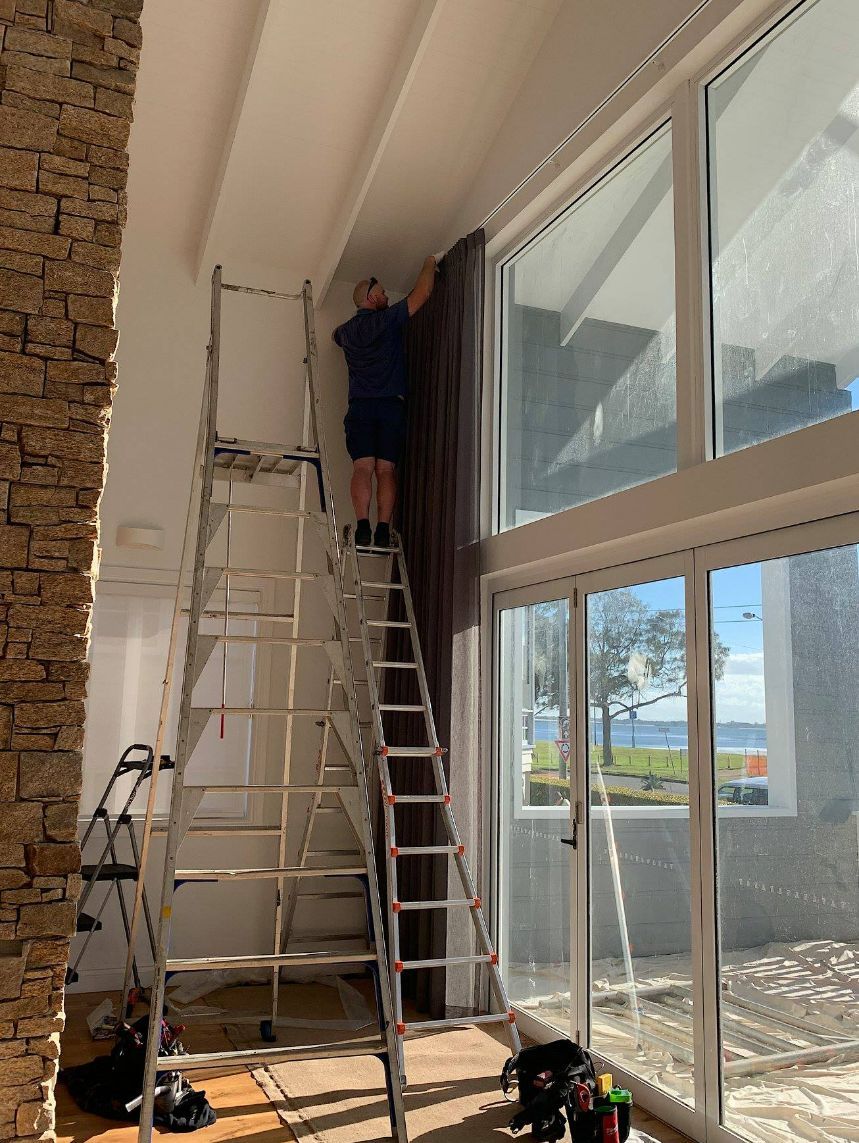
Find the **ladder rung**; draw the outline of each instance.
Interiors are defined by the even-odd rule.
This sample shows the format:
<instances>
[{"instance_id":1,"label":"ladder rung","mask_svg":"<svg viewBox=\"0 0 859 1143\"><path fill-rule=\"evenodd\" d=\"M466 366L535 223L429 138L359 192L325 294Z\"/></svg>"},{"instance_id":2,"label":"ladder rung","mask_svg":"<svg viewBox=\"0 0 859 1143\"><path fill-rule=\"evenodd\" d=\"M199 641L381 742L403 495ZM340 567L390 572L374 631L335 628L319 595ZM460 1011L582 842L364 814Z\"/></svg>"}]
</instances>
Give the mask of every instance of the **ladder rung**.
<instances>
[{"instance_id":1,"label":"ladder rung","mask_svg":"<svg viewBox=\"0 0 859 1143\"><path fill-rule=\"evenodd\" d=\"M323 573L306 572L283 570L272 570L232 567L226 567L222 569L223 574L235 577L266 578L307 581L315 581L323 578Z\"/></svg>"},{"instance_id":2,"label":"ladder rung","mask_svg":"<svg viewBox=\"0 0 859 1143\"><path fill-rule=\"evenodd\" d=\"M254 643L293 646L305 646L322 647L329 641L322 638L282 636L263 636L229 635L220 634L215 637L217 642L224 643ZM234 614L230 612L230 618L235 618ZM255 614L253 618L260 618Z\"/></svg>"},{"instance_id":3,"label":"ladder rung","mask_svg":"<svg viewBox=\"0 0 859 1143\"><path fill-rule=\"evenodd\" d=\"M470 898L465 899L430 900L426 901L404 901L398 902L399 909L394 911L411 911L441 909L457 907L467 907L471 908L478 907L477 899Z\"/></svg>"},{"instance_id":4,"label":"ladder rung","mask_svg":"<svg viewBox=\"0 0 859 1143\"><path fill-rule=\"evenodd\" d=\"M219 793L228 792L243 792L256 793L277 792L300 793L335 793L345 789L356 789L355 784L343 785L281 784L270 783L246 784L187 784L182 787L186 790L194 790L201 789L207 792Z\"/></svg>"},{"instance_id":5,"label":"ladder rung","mask_svg":"<svg viewBox=\"0 0 859 1143\"><path fill-rule=\"evenodd\" d=\"M242 1050L226 1052L192 1053L181 1056L181 1067L183 1071L202 1069L233 1068L257 1064L269 1064L283 1062L387 1054L386 1043L377 1040L358 1042L341 1042L305 1046ZM175 1070L180 1058L174 1055L158 1056L157 1067L161 1070Z\"/></svg>"},{"instance_id":6,"label":"ladder rung","mask_svg":"<svg viewBox=\"0 0 859 1143\"><path fill-rule=\"evenodd\" d=\"M396 971L404 971L447 966L484 963L495 963L496 959L494 954L479 954L467 956L435 958L397 962Z\"/></svg>"},{"instance_id":7,"label":"ladder rung","mask_svg":"<svg viewBox=\"0 0 859 1143\"><path fill-rule=\"evenodd\" d=\"M417 663L411 662L404 662L384 660L372 661L373 668L408 669L417 669Z\"/></svg>"},{"instance_id":8,"label":"ladder rung","mask_svg":"<svg viewBox=\"0 0 859 1143\"><path fill-rule=\"evenodd\" d=\"M283 708L271 707L250 707L216 706L211 708L201 707L193 707L191 712L208 710L210 714L255 716L259 715L309 717L319 719L326 719L335 714L349 713L341 710L335 710L327 708L310 708L288 707Z\"/></svg>"},{"instance_id":9,"label":"ladder rung","mask_svg":"<svg viewBox=\"0 0 859 1143\"><path fill-rule=\"evenodd\" d=\"M287 445L234 438L228 438L217 436L214 446L216 452L229 452L241 455L267 456L282 459L317 459L319 455L318 450L300 445L291 447Z\"/></svg>"},{"instance_id":10,"label":"ladder rung","mask_svg":"<svg viewBox=\"0 0 859 1143\"><path fill-rule=\"evenodd\" d=\"M437 846L401 846L393 847L397 852L389 851L392 857L448 854L462 854L465 847L452 845L447 846L441 845Z\"/></svg>"},{"instance_id":11,"label":"ladder rung","mask_svg":"<svg viewBox=\"0 0 859 1143\"><path fill-rule=\"evenodd\" d=\"M430 1031L481 1024L510 1023L515 1023L515 1019L509 1011L508 1013L501 1013L487 1014L465 1017L461 1019L451 1018L424 1021L408 1022L403 1026L405 1034L412 1034L424 1031Z\"/></svg>"},{"instance_id":12,"label":"ladder rung","mask_svg":"<svg viewBox=\"0 0 859 1143\"><path fill-rule=\"evenodd\" d=\"M203 836L212 837L223 836L252 837L278 836L283 832L279 826L264 827L244 826L201 826L189 828L185 833L185 837ZM153 835L163 836L168 833L168 827L162 826L153 826L152 831Z\"/></svg>"},{"instance_id":13,"label":"ladder rung","mask_svg":"<svg viewBox=\"0 0 859 1143\"><path fill-rule=\"evenodd\" d=\"M363 892L331 892L327 893L323 892L305 892L299 891L295 897L305 900L364 900L365 896Z\"/></svg>"},{"instance_id":14,"label":"ladder rung","mask_svg":"<svg viewBox=\"0 0 859 1143\"><path fill-rule=\"evenodd\" d=\"M177 870L174 877L178 881L230 881L260 879L275 879L366 876L367 870L365 866L354 866L333 868L284 867L267 868L217 869L193 869Z\"/></svg>"},{"instance_id":15,"label":"ladder rung","mask_svg":"<svg viewBox=\"0 0 859 1143\"><path fill-rule=\"evenodd\" d=\"M382 620L378 619L367 619L368 626L375 627L403 629L410 629L410 624L406 621Z\"/></svg>"},{"instance_id":16,"label":"ladder rung","mask_svg":"<svg viewBox=\"0 0 859 1143\"><path fill-rule=\"evenodd\" d=\"M428 804L435 803L442 804L449 803L450 799L450 795L391 795L386 799L388 805L397 805L402 803L423 804Z\"/></svg>"},{"instance_id":17,"label":"ladder rung","mask_svg":"<svg viewBox=\"0 0 859 1143\"><path fill-rule=\"evenodd\" d=\"M270 967L288 967L354 963L363 965L377 960L375 949L362 952L342 952L330 951L318 952L228 956L224 957L207 957L167 960L165 969L169 972L204 971L226 969L244 969Z\"/></svg>"},{"instance_id":18,"label":"ladder rung","mask_svg":"<svg viewBox=\"0 0 859 1143\"><path fill-rule=\"evenodd\" d=\"M387 757L431 757L437 755L437 748L432 746L391 746L385 745L384 752Z\"/></svg>"},{"instance_id":19,"label":"ladder rung","mask_svg":"<svg viewBox=\"0 0 859 1143\"><path fill-rule=\"evenodd\" d=\"M375 581L365 580L361 580L362 587L367 587L376 589L395 590L404 590L404 585L397 583L392 583L381 581Z\"/></svg>"},{"instance_id":20,"label":"ladder rung","mask_svg":"<svg viewBox=\"0 0 859 1143\"><path fill-rule=\"evenodd\" d=\"M296 509L291 509L235 504L222 505L230 513L238 513L252 515L267 515L298 519L312 519L318 514L311 511Z\"/></svg>"},{"instance_id":21,"label":"ladder rung","mask_svg":"<svg viewBox=\"0 0 859 1143\"><path fill-rule=\"evenodd\" d=\"M265 613L236 611L231 609L206 607L201 613L201 618L225 618L238 621L265 622L294 622L296 617L292 614L280 613ZM183 608L182 615L189 615L191 610Z\"/></svg>"},{"instance_id":22,"label":"ladder rung","mask_svg":"<svg viewBox=\"0 0 859 1143\"><path fill-rule=\"evenodd\" d=\"M374 594L365 594L363 599L373 601L384 601L386 597L382 595ZM344 592L344 599L354 601L358 598L356 594Z\"/></svg>"},{"instance_id":23,"label":"ladder rung","mask_svg":"<svg viewBox=\"0 0 859 1143\"><path fill-rule=\"evenodd\" d=\"M388 557L398 554L398 547L383 548L372 546L356 547L357 554L360 556L371 556Z\"/></svg>"},{"instance_id":24,"label":"ladder rung","mask_svg":"<svg viewBox=\"0 0 859 1143\"><path fill-rule=\"evenodd\" d=\"M383 712L423 712L426 708L421 704L379 704L379 710Z\"/></svg>"}]
</instances>

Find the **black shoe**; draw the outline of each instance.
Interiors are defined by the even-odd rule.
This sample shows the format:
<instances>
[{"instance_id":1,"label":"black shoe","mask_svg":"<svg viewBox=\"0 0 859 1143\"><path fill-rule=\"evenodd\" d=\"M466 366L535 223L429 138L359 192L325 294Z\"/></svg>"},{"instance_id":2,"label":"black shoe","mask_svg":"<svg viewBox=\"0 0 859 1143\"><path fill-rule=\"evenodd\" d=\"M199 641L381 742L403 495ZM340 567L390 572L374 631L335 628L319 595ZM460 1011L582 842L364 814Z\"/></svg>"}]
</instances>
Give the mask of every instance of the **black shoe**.
<instances>
[{"instance_id":1,"label":"black shoe","mask_svg":"<svg viewBox=\"0 0 859 1143\"><path fill-rule=\"evenodd\" d=\"M389 524L380 522L376 526L373 541L374 546L380 548L389 548L393 546L392 544Z\"/></svg>"},{"instance_id":2,"label":"black shoe","mask_svg":"<svg viewBox=\"0 0 859 1143\"><path fill-rule=\"evenodd\" d=\"M369 519L362 519L357 522L355 533L355 543L357 547L370 547L372 540L372 534Z\"/></svg>"}]
</instances>

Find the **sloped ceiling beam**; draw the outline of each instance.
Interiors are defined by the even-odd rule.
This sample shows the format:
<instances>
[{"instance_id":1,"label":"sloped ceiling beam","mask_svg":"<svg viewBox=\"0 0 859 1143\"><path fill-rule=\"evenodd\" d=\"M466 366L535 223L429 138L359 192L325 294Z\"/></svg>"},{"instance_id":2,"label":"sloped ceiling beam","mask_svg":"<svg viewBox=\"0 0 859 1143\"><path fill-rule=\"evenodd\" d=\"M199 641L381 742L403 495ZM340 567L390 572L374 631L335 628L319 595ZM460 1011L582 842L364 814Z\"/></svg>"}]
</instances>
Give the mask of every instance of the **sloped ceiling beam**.
<instances>
[{"instance_id":1,"label":"sloped ceiling beam","mask_svg":"<svg viewBox=\"0 0 859 1143\"><path fill-rule=\"evenodd\" d=\"M393 133L443 9L448 0L421 0L416 16L363 149L354 170L332 226L329 239L313 278L316 305L322 304L336 272L389 141Z\"/></svg>"},{"instance_id":2,"label":"sloped ceiling beam","mask_svg":"<svg viewBox=\"0 0 859 1143\"><path fill-rule=\"evenodd\" d=\"M213 228L231 155L244 107L246 96L275 0L260 0L257 21L249 47L241 79L239 84L216 175L213 184L206 214L202 220L199 240L194 261L194 279L198 281L203 270L208 275L214 258L209 249Z\"/></svg>"}]
</instances>

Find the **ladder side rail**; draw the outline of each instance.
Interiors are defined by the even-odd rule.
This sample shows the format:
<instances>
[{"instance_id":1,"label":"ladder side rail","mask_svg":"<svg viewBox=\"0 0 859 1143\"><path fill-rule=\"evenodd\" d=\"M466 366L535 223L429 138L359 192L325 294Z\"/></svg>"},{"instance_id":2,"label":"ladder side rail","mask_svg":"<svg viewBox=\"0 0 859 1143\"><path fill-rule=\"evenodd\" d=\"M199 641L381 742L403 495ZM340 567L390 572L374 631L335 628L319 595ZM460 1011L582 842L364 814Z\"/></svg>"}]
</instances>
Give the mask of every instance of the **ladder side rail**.
<instances>
[{"instance_id":1,"label":"ladder side rail","mask_svg":"<svg viewBox=\"0 0 859 1143\"><path fill-rule=\"evenodd\" d=\"M312 289L309 281L304 281L303 302L308 375L312 398L311 412L326 497L325 513L328 532L328 562L335 576L336 617L344 664L343 692L349 712L352 732L353 761L360 790L360 805L367 863L368 895L374 931L371 935L376 949L378 969L377 995L381 1000L381 1013L387 1052L387 1064L392 1130L400 1143L405 1143L407 1132L401 1086L400 1039L396 1034L393 1019L390 975L387 970L385 941L378 882L376 871L367 782L356 690L340 560L340 545L330 484L330 469L323 420L315 374L317 351L314 323Z\"/></svg>"},{"instance_id":2,"label":"ladder side rail","mask_svg":"<svg viewBox=\"0 0 859 1143\"><path fill-rule=\"evenodd\" d=\"M125 823L129 837L129 841L135 865L138 871L138 881L143 884L143 873L133 820L129 813L124 813ZM143 915L145 920L151 954L154 962L156 951L155 933L144 884L141 894Z\"/></svg>"},{"instance_id":3,"label":"ladder side rail","mask_svg":"<svg viewBox=\"0 0 859 1143\"><path fill-rule=\"evenodd\" d=\"M385 858L387 889L389 974L391 979L399 1065L401 1076L405 1075L403 1044L399 1030L403 1023L401 974L397 971L400 955L399 917L394 909L394 902L398 900L398 880L395 853L397 846L395 804L381 715L378 681L374 667L359 558L353 532L350 528L348 535L348 547L353 569L356 607L368 681L369 697L375 731L375 754L382 796L385 832Z\"/></svg>"},{"instance_id":4,"label":"ladder side rail","mask_svg":"<svg viewBox=\"0 0 859 1143\"><path fill-rule=\"evenodd\" d=\"M122 809L115 819L112 827L108 825L110 819L109 814L105 807L108 792L114 783L117 776L116 771L109 782L106 793L98 809L94 812L93 823L97 820L104 820L106 824L107 836L105 846L97 863L91 875L87 878L79 898L77 908L78 914L82 911L104 866L121 827L123 818L127 815L130 807L142 783L146 778L146 771L142 769L135 781ZM84 841L81 841L81 850L83 851ZM92 833L91 828L87 833L87 837Z\"/></svg>"},{"instance_id":5,"label":"ladder side rail","mask_svg":"<svg viewBox=\"0 0 859 1143\"><path fill-rule=\"evenodd\" d=\"M166 984L166 963L169 946L177 855L182 833L181 817L184 772L188 757L190 715L195 674L196 643L202 607L203 579L205 556L209 543L208 526L213 477L218 390L221 294L221 266L216 266L212 277L210 362L203 470L201 480L201 501L194 554L193 577L188 626L188 638L182 686L175 769L172 789L157 940L158 946L150 1005L151 1017L147 1042L139 1133L140 1143L150 1143L152 1136L157 1064L160 1042L161 1013L163 1009Z\"/></svg>"},{"instance_id":6,"label":"ladder side rail","mask_svg":"<svg viewBox=\"0 0 859 1143\"><path fill-rule=\"evenodd\" d=\"M397 564L400 581L403 586L402 594L408 623L410 630L413 654L417 669L418 682L429 743L437 749L440 745L437 734L418 629L409 579L401 540L400 538L397 550ZM447 793L446 782L445 787L437 789L440 794Z\"/></svg>"},{"instance_id":7,"label":"ladder side rail","mask_svg":"<svg viewBox=\"0 0 859 1143\"><path fill-rule=\"evenodd\" d=\"M149 861L153 827L156 809L161 756L166 735L182 612L183 580L192 549L193 525L196 505L199 500L199 486L201 481L210 420L212 364L211 334L206 357L203 392L189 499L168 646L151 775L140 846L140 863L141 875L137 883L131 921L131 944L126 956L121 1003L125 1004L131 976L131 965L142 909L143 875Z\"/></svg>"},{"instance_id":8,"label":"ladder side rail","mask_svg":"<svg viewBox=\"0 0 859 1143\"><path fill-rule=\"evenodd\" d=\"M280 880L275 883L275 910L272 953L277 954L282 950L285 881ZM277 866L286 866L288 817L290 800L288 790L283 790L281 797L280 828ZM284 786L289 783L292 767L292 750L294 738L295 718L289 714L285 723L282 780ZM295 643L290 645L286 697L286 707L294 707L299 648ZM294 571L299 574L303 571L304 545L306 516L300 515L296 523L296 547ZM302 587L302 578L296 578L292 585L292 634L299 635ZM280 977L279 967L275 965L272 969L271 986L271 1016L273 1022L277 1017ZM305 379L305 391L302 430L302 445L307 446L310 423L310 392ZM306 510L308 465L300 466L298 508L302 513ZM294 887L291 882L288 894L292 897Z\"/></svg>"}]
</instances>

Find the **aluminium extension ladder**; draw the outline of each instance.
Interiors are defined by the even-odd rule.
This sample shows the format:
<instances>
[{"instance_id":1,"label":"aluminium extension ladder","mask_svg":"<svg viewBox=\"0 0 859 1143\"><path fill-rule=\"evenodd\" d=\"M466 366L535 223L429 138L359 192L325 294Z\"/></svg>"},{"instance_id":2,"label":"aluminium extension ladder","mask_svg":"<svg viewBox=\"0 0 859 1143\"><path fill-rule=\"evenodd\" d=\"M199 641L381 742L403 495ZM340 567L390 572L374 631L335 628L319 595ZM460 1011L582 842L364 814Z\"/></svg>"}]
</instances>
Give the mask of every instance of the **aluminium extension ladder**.
<instances>
[{"instance_id":1,"label":"aluminium extension ladder","mask_svg":"<svg viewBox=\"0 0 859 1143\"><path fill-rule=\"evenodd\" d=\"M443 765L445 750L438 740L402 543L398 535L392 535L391 548L356 547L353 530L347 529L346 539L351 560L372 717L374 748L380 778L385 827L388 904L388 941L401 1079L405 1085L404 1036L411 1034L473 1024L505 1024L513 1055L520 1050L520 1039L499 966L455 819ZM486 965L491 993L498 1011L473 1016L431 1020L405 1021L403 1016L401 978L404 971L468 964ZM401 911L464 909L469 911L480 952L472 955L402 961L400 957L399 921ZM452 858L465 896L461 898L406 901L398 899L397 863L400 858L425 855ZM438 809L448 844L425 846L404 846L397 843L396 806L423 802ZM393 744L386 741L382 715L387 712L412 712L423 715L426 743L416 745ZM398 759L421 759L432 768L434 794L401 794L392 775ZM395 671L414 671L420 699L418 705L386 702L383 695L384 676ZM387 645L377 657L371 629L384 633L395 628L407 631L405 660L389 659ZM381 618L368 615L367 598L377 598L380 591L386 611ZM397 594L402 599L404 620L391 619L389 605Z\"/></svg>"},{"instance_id":2,"label":"aluminium extension ladder","mask_svg":"<svg viewBox=\"0 0 859 1143\"><path fill-rule=\"evenodd\" d=\"M375 869L367 787L342 578L345 561L335 522L316 376L317 353L310 281L295 295L223 284L219 265L212 277L212 325L195 470L155 756L164 738L185 570L192 570L188 629L158 931L139 1138L150 1141L158 1070L192 1070L354 1056L375 1056L384 1065L392 1138L406 1143L407 1137L379 892ZM272 969L272 1018L259 1021L263 1040L276 1039L278 980L282 967L340 966L347 971L369 970L375 986L379 1032L372 1040L188 1054L182 1057L158 1057L160 1022L168 976L186 971ZM217 433L221 290L301 301L304 313L306 386L302 445L290 447L224 437ZM273 951L262 955L171 957L170 940L175 890L185 883L266 879L275 885ZM281 781L274 784L187 784L184 771L207 725L215 717L284 718L287 732ZM266 643L287 647L291 666L282 706L254 707L214 706L194 706L194 688L217 644ZM285 894L290 916L301 897L337 902L354 896L364 902L366 917L365 950L284 952ZM296 523L296 571L247 569L231 556L229 522L239 512L286 518ZM266 868L229 867L226 857L217 869L178 868L178 850L183 841L190 835L222 836L221 851L227 853L230 834L278 837L278 859ZM191 824L206 792L277 794L281 800L281 821L271 828ZM340 811L354 841L349 864L342 865L344 850L313 851L303 837L299 865L287 865L287 847L292 838L288 809L296 800L305 807L305 822L322 812ZM292 581L292 608L288 614L230 611L230 578L239 576ZM296 663L300 651L324 650L330 669L326 706L311 709L294 706ZM313 784L290 782L293 727L297 719L308 719L321 728L322 741ZM294 480L300 474L298 508L277 508L233 502L233 482L255 489ZM297 633L301 591L319 587L333 619L334 636L303 637ZM303 571L306 524L322 545L327 572ZM291 634L229 634L229 619L249 621ZM206 561L223 521L227 520L227 558L217 566ZM144 858L153 830L156 770L151 784L144 837ZM201 616L223 617L224 634L200 633ZM294 888L301 879L336 888L303 894ZM227 502L212 498L216 478L230 483ZM337 741L347 764L328 763L330 740ZM319 492L319 511L307 508L308 484ZM226 589L223 608L210 606L217 588ZM142 895L138 892L132 925L138 925ZM358 893L340 891L344 881L360 886Z\"/></svg>"}]
</instances>

